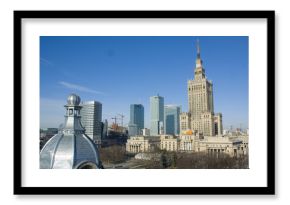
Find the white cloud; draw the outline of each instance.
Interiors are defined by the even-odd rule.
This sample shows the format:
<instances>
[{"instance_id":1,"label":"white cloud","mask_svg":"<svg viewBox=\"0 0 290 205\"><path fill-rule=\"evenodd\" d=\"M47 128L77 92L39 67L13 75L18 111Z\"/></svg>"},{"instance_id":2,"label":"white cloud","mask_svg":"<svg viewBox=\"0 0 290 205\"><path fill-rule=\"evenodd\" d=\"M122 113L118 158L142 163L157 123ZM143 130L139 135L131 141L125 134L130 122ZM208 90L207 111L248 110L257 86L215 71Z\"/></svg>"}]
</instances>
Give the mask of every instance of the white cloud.
<instances>
[{"instance_id":1,"label":"white cloud","mask_svg":"<svg viewBox=\"0 0 290 205\"><path fill-rule=\"evenodd\" d=\"M66 82L62 81L58 83L69 89L75 90L83 92L98 94L102 94L102 95L105 93L95 90L79 85Z\"/></svg>"},{"instance_id":2,"label":"white cloud","mask_svg":"<svg viewBox=\"0 0 290 205\"><path fill-rule=\"evenodd\" d=\"M45 64L48 65L52 66L54 64L52 62L42 57L40 57L40 62Z\"/></svg>"}]
</instances>

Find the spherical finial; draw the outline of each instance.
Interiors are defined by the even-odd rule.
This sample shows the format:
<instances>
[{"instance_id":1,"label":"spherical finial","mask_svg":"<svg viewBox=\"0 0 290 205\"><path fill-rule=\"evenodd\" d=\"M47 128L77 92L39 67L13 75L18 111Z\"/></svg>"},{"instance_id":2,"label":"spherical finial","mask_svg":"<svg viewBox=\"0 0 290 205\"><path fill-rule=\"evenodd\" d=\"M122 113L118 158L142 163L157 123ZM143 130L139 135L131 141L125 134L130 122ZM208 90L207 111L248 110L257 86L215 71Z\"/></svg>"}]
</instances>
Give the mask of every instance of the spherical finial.
<instances>
[{"instance_id":1,"label":"spherical finial","mask_svg":"<svg viewBox=\"0 0 290 205\"><path fill-rule=\"evenodd\" d=\"M79 105L81 101L80 97L78 95L74 94L70 94L67 99L67 104L70 105Z\"/></svg>"}]
</instances>

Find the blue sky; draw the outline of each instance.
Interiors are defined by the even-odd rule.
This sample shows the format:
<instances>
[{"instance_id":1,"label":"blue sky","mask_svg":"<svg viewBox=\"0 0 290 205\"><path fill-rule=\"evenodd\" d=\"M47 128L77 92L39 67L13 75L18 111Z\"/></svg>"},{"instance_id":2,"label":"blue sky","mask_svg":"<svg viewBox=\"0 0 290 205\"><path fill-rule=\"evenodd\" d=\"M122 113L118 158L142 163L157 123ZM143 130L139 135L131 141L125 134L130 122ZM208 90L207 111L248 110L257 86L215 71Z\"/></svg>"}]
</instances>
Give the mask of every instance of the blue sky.
<instances>
[{"instance_id":1,"label":"blue sky","mask_svg":"<svg viewBox=\"0 0 290 205\"><path fill-rule=\"evenodd\" d=\"M187 98L187 80L193 79L196 55L196 39L200 40L201 55L207 78L213 81L214 99L214 111L223 113L223 123L225 128L232 127L248 128L248 37L204 37L185 36L167 37L136 37L132 36L124 37L96 37L42 36L40 40L40 128L57 127L64 121L66 98L71 92L79 95L83 101L96 100L103 104L103 119L113 122L111 118L119 114L125 114L124 124L128 123L130 104L139 103L144 105L145 119L145 126L149 128L149 97L158 94L164 97L165 104L182 105L182 111L188 111Z\"/></svg>"}]
</instances>

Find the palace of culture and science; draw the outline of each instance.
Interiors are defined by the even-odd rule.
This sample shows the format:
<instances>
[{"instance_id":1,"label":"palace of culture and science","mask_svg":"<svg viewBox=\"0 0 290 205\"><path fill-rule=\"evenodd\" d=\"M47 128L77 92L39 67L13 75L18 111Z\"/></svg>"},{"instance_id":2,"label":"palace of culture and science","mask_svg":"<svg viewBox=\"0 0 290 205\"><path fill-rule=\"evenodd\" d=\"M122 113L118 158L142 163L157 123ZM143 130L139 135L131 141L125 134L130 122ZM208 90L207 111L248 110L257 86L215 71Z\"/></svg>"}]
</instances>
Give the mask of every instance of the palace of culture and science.
<instances>
[{"instance_id":1,"label":"palace of culture and science","mask_svg":"<svg viewBox=\"0 0 290 205\"><path fill-rule=\"evenodd\" d=\"M222 135L222 115L219 113L214 115L213 90L213 85L211 81L206 78L205 72L200 55L200 49L198 44L197 46L197 52L196 67L194 71L194 79L188 81L188 104L189 112L185 112L181 113L180 118L180 123L181 131L192 130L197 132L202 133L207 136Z\"/></svg>"}]
</instances>

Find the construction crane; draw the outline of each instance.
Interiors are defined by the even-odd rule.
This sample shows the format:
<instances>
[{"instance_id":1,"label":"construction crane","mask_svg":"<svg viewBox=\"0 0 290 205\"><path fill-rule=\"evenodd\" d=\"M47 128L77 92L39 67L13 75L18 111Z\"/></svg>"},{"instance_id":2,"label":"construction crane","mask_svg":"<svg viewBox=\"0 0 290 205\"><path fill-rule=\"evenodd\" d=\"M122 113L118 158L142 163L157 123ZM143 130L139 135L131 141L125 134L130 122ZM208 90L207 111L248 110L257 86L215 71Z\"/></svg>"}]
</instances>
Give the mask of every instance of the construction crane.
<instances>
[{"instance_id":1,"label":"construction crane","mask_svg":"<svg viewBox=\"0 0 290 205\"><path fill-rule=\"evenodd\" d=\"M121 117L121 121L122 127L121 126L122 132L124 132L123 121L124 117L126 117L122 114L117 114Z\"/></svg>"},{"instance_id":2,"label":"construction crane","mask_svg":"<svg viewBox=\"0 0 290 205\"><path fill-rule=\"evenodd\" d=\"M114 124L117 124L117 117L116 116L110 119L114 119Z\"/></svg>"},{"instance_id":3,"label":"construction crane","mask_svg":"<svg viewBox=\"0 0 290 205\"><path fill-rule=\"evenodd\" d=\"M117 114L121 117L121 122L123 128L123 120L125 116L122 114Z\"/></svg>"},{"instance_id":4,"label":"construction crane","mask_svg":"<svg viewBox=\"0 0 290 205\"><path fill-rule=\"evenodd\" d=\"M114 123L112 125L112 129L116 131L118 127L117 123L117 119L118 119L115 115L115 117L110 118L114 120Z\"/></svg>"}]
</instances>

